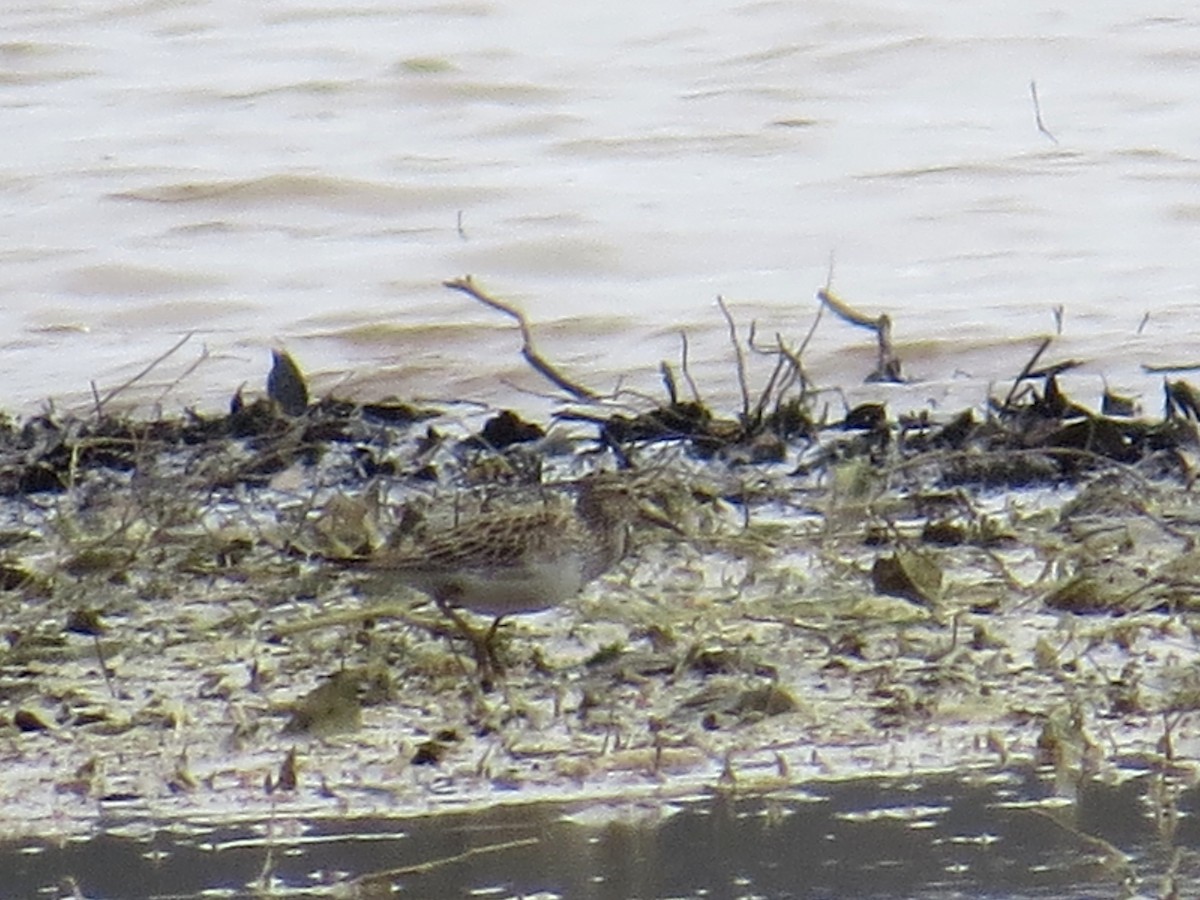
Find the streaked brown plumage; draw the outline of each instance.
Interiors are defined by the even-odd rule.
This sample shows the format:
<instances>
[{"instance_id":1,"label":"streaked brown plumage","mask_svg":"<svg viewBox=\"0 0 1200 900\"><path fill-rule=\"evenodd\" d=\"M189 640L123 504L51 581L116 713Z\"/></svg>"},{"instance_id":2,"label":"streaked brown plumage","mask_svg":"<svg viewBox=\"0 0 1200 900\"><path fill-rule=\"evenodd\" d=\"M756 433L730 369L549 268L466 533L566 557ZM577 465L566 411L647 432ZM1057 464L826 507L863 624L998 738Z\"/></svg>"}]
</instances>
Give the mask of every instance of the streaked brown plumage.
<instances>
[{"instance_id":1,"label":"streaked brown plumage","mask_svg":"<svg viewBox=\"0 0 1200 900\"><path fill-rule=\"evenodd\" d=\"M481 513L461 523L424 535L413 545L384 550L354 562L367 570L383 573L429 595L474 644L481 673L485 677L498 668L491 642L503 616L542 610L559 605L621 560L626 551L630 522L642 512L628 479L599 474L578 481L577 498L573 505L556 493L530 504ZM482 637L468 625L456 609L461 608L495 617L491 627Z\"/></svg>"}]
</instances>

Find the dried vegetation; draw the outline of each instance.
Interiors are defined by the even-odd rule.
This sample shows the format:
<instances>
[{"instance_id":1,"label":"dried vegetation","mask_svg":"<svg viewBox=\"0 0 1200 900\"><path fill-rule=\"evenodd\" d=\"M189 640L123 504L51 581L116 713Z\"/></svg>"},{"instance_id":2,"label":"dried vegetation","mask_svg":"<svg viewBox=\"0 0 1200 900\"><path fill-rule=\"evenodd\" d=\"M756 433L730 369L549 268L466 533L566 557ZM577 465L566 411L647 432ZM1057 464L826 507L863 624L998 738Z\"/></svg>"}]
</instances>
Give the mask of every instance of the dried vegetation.
<instances>
[{"instance_id":1,"label":"dried vegetation","mask_svg":"<svg viewBox=\"0 0 1200 900\"><path fill-rule=\"evenodd\" d=\"M1194 613L1200 594L1200 521L1193 494L1200 401L1187 382L1168 382L1162 418L1132 417L1117 397L1099 414L1073 403L1058 387L1063 365L1024 364L1006 395L944 420L867 405L836 411L806 375L800 346L741 333L724 303L742 406L727 416L708 408L683 356L661 366L665 397L605 396L566 377L538 353L524 317L465 278L448 285L517 319L527 361L566 396L554 423L535 423L495 410L464 430L459 417L398 402L365 406L332 398L310 403L303 375L286 354L276 354L266 399L235 398L227 415L138 422L106 413L67 419L50 413L0 427L0 786L8 833L86 830L97 817L255 816L269 808L336 815L403 812L542 797L764 789L814 778L916 768L1041 765L1057 780L1131 769L1180 786L1195 776L1195 712L1200 706ZM688 536L645 527L624 565L560 610L512 620L500 633L509 676L497 692L482 693L456 633L423 597L326 562L419 534L428 522L479 514L599 467L651 473L658 501ZM879 327L881 373L899 378L900 365ZM822 301L841 316L858 315L826 291Z\"/></svg>"}]
</instances>

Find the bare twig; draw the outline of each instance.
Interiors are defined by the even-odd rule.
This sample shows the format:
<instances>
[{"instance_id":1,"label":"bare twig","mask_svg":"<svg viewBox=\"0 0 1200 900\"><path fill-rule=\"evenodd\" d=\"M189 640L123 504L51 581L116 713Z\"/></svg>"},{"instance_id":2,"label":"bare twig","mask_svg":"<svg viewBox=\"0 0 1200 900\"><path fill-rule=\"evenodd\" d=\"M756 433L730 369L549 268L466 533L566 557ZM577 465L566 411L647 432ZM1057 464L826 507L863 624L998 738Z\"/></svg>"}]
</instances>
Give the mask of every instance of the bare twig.
<instances>
[{"instance_id":1,"label":"bare twig","mask_svg":"<svg viewBox=\"0 0 1200 900\"><path fill-rule=\"evenodd\" d=\"M886 381L897 382L901 381L899 358L895 355L891 340L892 321L885 312L877 317L871 317L853 308L827 288L818 289L817 297L825 307L851 325L869 329L876 333L878 348L878 359L875 371L868 377L867 381Z\"/></svg>"},{"instance_id":2,"label":"bare twig","mask_svg":"<svg viewBox=\"0 0 1200 900\"><path fill-rule=\"evenodd\" d=\"M804 339L795 353L797 360L802 357L814 335L823 313L824 305L818 307L817 313L808 332L806 334Z\"/></svg>"},{"instance_id":3,"label":"bare twig","mask_svg":"<svg viewBox=\"0 0 1200 900\"><path fill-rule=\"evenodd\" d=\"M1005 399L1003 404L1003 408L1009 408L1018 390L1022 383L1030 374L1045 351L1053 340L1048 337L1043 340L1014 381L1013 385Z\"/></svg>"},{"instance_id":4,"label":"bare twig","mask_svg":"<svg viewBox=\"0 0 1200 900\"><path fill-rule=\"evenodd\" d=\"M799 383L800 390L802 395L807 393L809 382L802 365L801 358L802 351L791 351L785 344L781 335L777 332L776 337L778 352L789 364L791 368L790 376L780 387L780 396L795 383Z\"/></svg>"},{"instance_id":5,"label":"bare twig","mask_svg":"<svg viewBox=\"0 0 1200 900\"><path fill-rule=\"evenodd\" d=\"M270 639L274 640L309 631L356 625L369 621L377 621L383 619L395 619L406 625L415 626L431 631L437 631L443 623L413 615L413 604L384 603L363 608L320 615L312 618L275 624L267 633Z\"/></svg>"},{"instance_id":6,"label":"bare twig","mask_svg":"<svg viewBox=\"0 0 1200 900\"><path fill-rule=\"evenodd\" d=\"M142 379L162 363L174 354L193 337L194 332L188 332L170 348L129 379L111 390L102 398L95 400L96 412L98 418L102 413L104 407L117 396Z\"/></svg>"},{"instance_id":7,"label":"bare twig","mask_svg":"<svg viewBox=\"0 0 1200 900\"><path fill-rule=\"evenodd\" d=\"M1178 372L1191 372L1200 370L1200 362L1194 362L1190 363L1170 364L1156 365L1158 364L1141 364L1142 371L1148 374L1156 374Z\"/></svg>"},{"instance_id":8,"label":"bare twig","mask_svg":"<svg viewBox=\"0 0 1200 900\"><path fill-rule=\"evenodd\" d=\"M542 839L535 837L517 839L499 843L469 848L460 853L402 867L382 871L367 873L356 878L351 883L355 886L369 885L386 879L407 875L425 874L452 865L456 865L468 859L490 853L504 852L520 848L539 845Z\"/></svg>"},{"instance_id":9,"label":"bare twig","mask_svg":"<svg viewBox=\"0 0 1200 900\"><path fill-rule=\"evenodd\" d=\"M1046 127L1043 121L1042 117L1037 89L1036 81L1031 80L1030 85L1030 91L1034 107L1037 129L1056 145L1059 143L1057 139Z\"/></svg>"},{"instance_id":10,"label":"bare twig","mask_svg":"<svg viewBox=\"0 0 1200 900\"><path fill-rule=\"evenodd\" d=\"M692 394L694 401L699 404L703 402L696 383L693 378L690 372L689 361L689 344L686 332L681 330L680 334L681 344L681 370Z\"/></svg>"},{"instance_id":11,"label":"bare twig","mask_svg":"<svg viewBox=\"0 0 1200 900\"><path fill-rule=\"evenodd\" d=\"M766 386L761 393L754 412L753 423L759 422L772 402L777 409L793 385L799 383L802 397L807 390L808 382L798 354L788 349L781 334L776 331L773 345L758 344L756 323L752 322L747 340L747 347L756 354L775 358L775 364Z\"/></svg>"},{"instance_id":12,"label":"bare twig","mask_svg":"<svg viewBox=\"0 0 1200 900\"><path fill-rule=\"evenodd\" d=\"M728 325L730 340L735 356L738 380L742 401L742 409L743 421L748 420L750 409L750 402L744 353L739 342L735 323L723 298L718 294L717 303Z\"/></svg>"},{"instance_id":13,"label":"bare twig","mask_svg":"<svg viewBox=\"0 0 1200 900\"><path fill-rule=\"evenodd\" d=\"M532 335L528 323L523 314L512 306L489 295L476 286L470 275L458 279L454 279L443 282L445 287L461 292L487 306L513 318L517 323L523 339L522 355L532 368L560 389L579 400L595 402L599 399L599 395L587 388L575 383L562 374L539 354L534 347Z\"/></svg>"},{"instance_id":14,"label":"bare twig","mask_svg":"<svg viewBox=\"0 0 1200 900\"><path fill-rule=\"evenodd\" d=\"M176 379L166 386L159 396L158 401L161 402L173 390L187 378L191 376L200 366L210 358L210 352L206 344L204 345L200 354L194 362L184 369Z\"/></svg>"},{"instance_id":15,"label":"bare twig","mask_svg":"<svg viewBox=\"0 0 1200 900\"><path fill-rule=\"evenodd\" d=\"M678 405L678 393L676 381L674 373L669 364L665 360L660 363L660 372L666 392L667 392L669 403L673 406Z\"/></svg>"},{"instance_id":16,"label":"bare twig","mask_svg":"<svg viewBox=\"0 0 1200 900\"><path fill-rule=\"evenodd\" d=\"M849 324L878 332L880 328L880 317L872 317L851 307L828 288L820 288L817 293L817 298L834 313Z\"/></svg>"},{"instance_id":17,"label":"bare twig","mask_svg":"<svg viewBox=\"0 0 1200 900\"><path fill-rule=\"evenodd\" d=\"M787 363L783 355L776 355L776 363L771 374L758 399L751 422L756 425L761 421L773 396L780 400L782 393L776 395L776 389L782 372Z\"/></svg>"},{"instance_id":18,"label":"bare twig","mask_svg":"<svg viewBox=\"0 0 1200 900\"><path fill-rule=\"evenodd\" d=\"M102 647L98 632L92 635L98 663L110 694L115 699L118 695L110 674L107 660Z\"/></svg>"}]
</instances>

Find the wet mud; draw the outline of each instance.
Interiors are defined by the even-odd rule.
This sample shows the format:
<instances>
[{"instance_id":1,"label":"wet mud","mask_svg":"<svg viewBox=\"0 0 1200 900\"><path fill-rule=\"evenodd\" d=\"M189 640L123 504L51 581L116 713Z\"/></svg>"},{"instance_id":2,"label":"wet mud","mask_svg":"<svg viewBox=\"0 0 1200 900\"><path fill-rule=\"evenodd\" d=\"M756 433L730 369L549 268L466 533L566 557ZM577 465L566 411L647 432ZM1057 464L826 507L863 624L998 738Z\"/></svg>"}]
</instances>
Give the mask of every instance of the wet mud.
<instances>
[{"instance_id":1,"label":"wet mud","mask_svg":"<svg viewBox=\"0 0 1200 900\"><path fill-rule=\"evenodd\" d=\"M663 398L605 398L571 391L547 421L527 421L512 412L310 398L299 366L278 353L263 397L233 396L228 413L145 420L105 413L5 420L0 432L0 816L11 840L51 841L144 828L299 824L464 813L544 803L673 802L695 797L762 798L820 783L899 774L1033 771L1054 796L1077 796L1082 784L1137 778L1161 839L1170 845L1180 819L1179 800L1195 781L1200 680L1195 664L1200 522L1195 496L1198 396L1186 381L1166 381L1162 415L1135 415L1115 397L1096 412L1062 394L1058 367L1028 362L987 408L937 416L871 404L839 409L807 381L797 355L777 347L757 388L741 370L743 408L715 412L665 363ZM483 684L462 633L424 596L379 575L335 563L420 538L424 529L537 501L600 470L639 478L676 528L635 524L627 558L578 596L547 612L505 619L496 636L504 677ZM1124 884L1119 865L1100 876Z\"/></svg>"}]
</instances>

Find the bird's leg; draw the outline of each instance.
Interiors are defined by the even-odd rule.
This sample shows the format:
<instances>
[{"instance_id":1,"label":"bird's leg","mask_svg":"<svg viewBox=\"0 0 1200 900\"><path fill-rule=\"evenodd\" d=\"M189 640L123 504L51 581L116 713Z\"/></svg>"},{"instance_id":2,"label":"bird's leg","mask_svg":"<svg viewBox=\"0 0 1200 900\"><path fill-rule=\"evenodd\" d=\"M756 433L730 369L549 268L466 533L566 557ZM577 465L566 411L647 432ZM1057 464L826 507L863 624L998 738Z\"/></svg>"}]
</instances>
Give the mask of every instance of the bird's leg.
<instances>
[{"instance_id":1,"label":"bird's leg","mask_svg":"<svg viewBox=\"0 0 1200 900\"><path fill-rule=\"evenodd\" d=\"M470 625L463 616L444 599L436 599L436 603L439 608L454 624L472 646L482 687L486 691L490 691L494 681L494 677L503 674L502 666L495 654L493 639L502 617L497 617L486 633L481 633Z\"/></svg>"},{"instance_id":2,"label":"bird's leg","mask_svg":"<svg viewBox=\"0 0 1200 900\"><path fill-rule=\"evenodd\" d=\"M483 640L483 648L488 658L490 667L497 675L502 676L504 673L503 666L496 653L495 639L502 620L505 616L497 615L487 632Z\"/></svg>"},{"instance_id":3,"label":"bird's leg","mask_svg":"<svg viewBox=\"0 0 1200 900\"><path fill-rule=\"evenodd\" d=\"M472 630L468 635L473 645L481 687L484 692L489 692L493 689L496 678L502 678L504 674L504 667L496 653L495 642L495 637L503 616L497 616L486 632L482 633Z\"/></svg>"}]
</instances>

